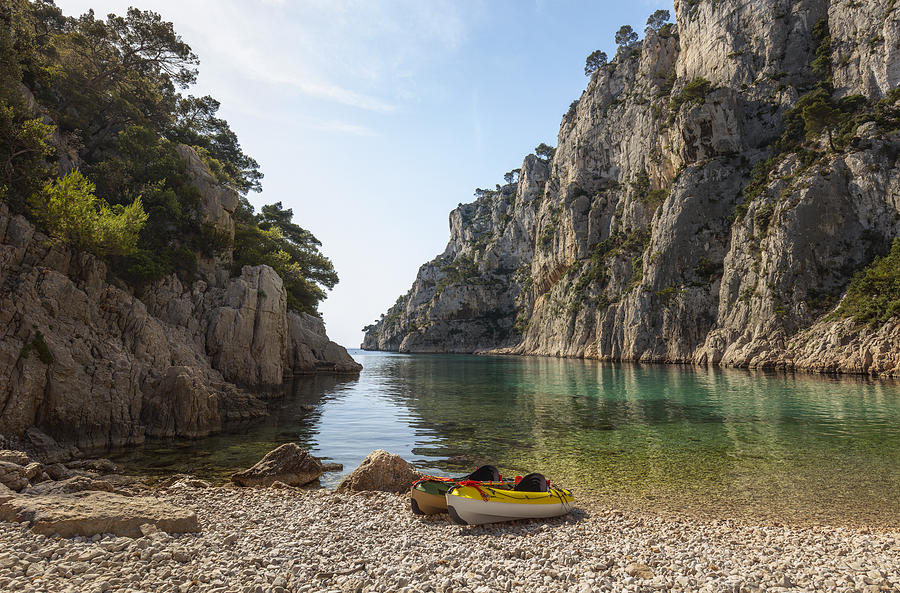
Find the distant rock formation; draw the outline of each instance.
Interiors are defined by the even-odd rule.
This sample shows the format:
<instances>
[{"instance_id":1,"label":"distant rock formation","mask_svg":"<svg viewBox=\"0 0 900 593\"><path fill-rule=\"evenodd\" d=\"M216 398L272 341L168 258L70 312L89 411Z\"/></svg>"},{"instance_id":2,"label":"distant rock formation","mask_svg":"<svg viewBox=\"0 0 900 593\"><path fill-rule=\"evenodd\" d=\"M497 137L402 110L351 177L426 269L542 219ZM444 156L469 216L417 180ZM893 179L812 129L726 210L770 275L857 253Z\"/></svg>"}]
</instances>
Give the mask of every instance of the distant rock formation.
<instances>
[{"instance_id":1,"label":"distant rock formation","mask_svg":"<svg viewBox=\"0 0 900 593\"><path fill-rule=\"evenodd\" d=\"M455 209L450 216L450 239L444 253L421 267L411 290L366 331L363 348L411 352L490 352L900 375L900 320L875 327L831 316L854 274L900 235L900 132L873 116L879 110L897 110L900 77L900 8L891 0L851 3L834 0L684 1L675 1L677 26L649 32L641 43L620 49L615 59L592 75L586 89L561 120L557 149L549 161L527 156L517 180ZM848 135L837 150L830 150L828 134L805 138L799 99L824 84L832 101L847 99L840 124ZM780 139L787 137L798 145L788 150Z\"/></svg>"}]
</instances>

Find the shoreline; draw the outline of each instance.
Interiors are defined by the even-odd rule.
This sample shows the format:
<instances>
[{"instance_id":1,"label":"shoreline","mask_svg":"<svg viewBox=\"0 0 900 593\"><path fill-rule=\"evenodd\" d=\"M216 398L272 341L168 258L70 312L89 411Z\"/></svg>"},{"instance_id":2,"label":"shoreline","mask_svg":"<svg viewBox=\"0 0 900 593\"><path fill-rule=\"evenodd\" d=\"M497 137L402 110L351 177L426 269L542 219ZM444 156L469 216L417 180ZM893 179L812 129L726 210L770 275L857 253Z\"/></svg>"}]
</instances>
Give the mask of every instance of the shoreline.
<instances>
[{"instance_id":1,"label":"shoreline","mask_svg":"<svg viewBox=\"0 0 900 593\"><path fill-rule=\"evenodd\" d=\"M202 530L197 534L152 533L144 537L53 538L33 534L25 525L0 522L0 563L10 576L0 575L0 589L32 591L221 591L286 593L396 591L447 593L509 591L551 592L728 590L748 593L791 590L900 590L900 532L815 526L801 527L714 519L668 518L581 500L571 514L556 519L466 527L452 525L445 514L422 518L410 514L407 497L378 492L339 494L319 490L172 487L153 492L151 496L196 511Z\"/></svg>"},{"instance_id":2,"label":"shoreline","mask_svg":"<svg viewBox=\"0 0 900 593\"><path fill-rule=\"evenodd\" d=\"M805 367L783 363L766 363L758 365L743 364L703 363L690 360L645 360L625 359L618 357L600 357L584 355L556 355L544 353L520 352L514 351L514 347L479 350L468 352L441 352L437 351L405 352L390 350L367 349L362 347L348 349L348 351L360 351L368 353L384 353L410 355L448 355L521 358L537 358L590 361L616 364L647 365L701 369L744 371L748 373L757 372L768 374L799 374L811 377L825 377L841 379L865 379L881 382L900 384L900 371L884 373L860 370L848 370L843 367L829 367L824 364L820 367Z\"/></svg>"},{"instance_id":3,"label":"shoreline","mask_svg":"<svg viewBox=\"0 0 900 593\"><path fill-rule=\"evenodd\" d=\"M855 505L851 508L837 509L829 507L806 507L774 506L770 499L743 499L738 496L726 497L721 495L691 496L686 493L681 496L665 496L659 493L616 492L600 491L583 481L565 479L552 481L574 491L576 498L576 508L603 510L615 509L624 512L672 521L722 521L773 527L845 529L878 532L900 532L900 515L884 508L879 509L864 505ZM139 485L144 492L154 494L167 492L171 483L184 478L203 480L215 489L265 492L266 488L241 487L222 477L216 480L188 473L138 473L119 470L123 485ZM335 494L337 485L342 480L331 478L328 485L324 485L318 480L301 487L289 487L294 491L305 493L317 492L327 495ZM352 468L344 468L342 477L348 476ZM110 476L96 476L101 481Z\"/></svg>"}]
</instances>

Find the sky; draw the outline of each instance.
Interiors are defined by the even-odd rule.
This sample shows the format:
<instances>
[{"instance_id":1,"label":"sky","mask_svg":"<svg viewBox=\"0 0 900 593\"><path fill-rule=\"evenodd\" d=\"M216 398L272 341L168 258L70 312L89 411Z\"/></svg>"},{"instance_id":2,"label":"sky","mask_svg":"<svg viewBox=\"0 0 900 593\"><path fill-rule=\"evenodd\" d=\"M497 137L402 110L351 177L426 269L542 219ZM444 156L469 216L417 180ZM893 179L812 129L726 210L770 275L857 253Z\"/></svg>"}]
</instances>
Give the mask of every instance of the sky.
<instances>
[{"instance_id":1,"label":"sky","mask_svg":"<svg viewBox=\"0 0 900 593\"><path fill-rule=\"evenodd\" d=\"M472 201L475 187L493 187L542 141L555 147L561 117L585 88L584 58L598 48L615 55L614 32L625 23L642 33L647 17L659 7L674 13L670 1L419 0L55 0L66 15L79 15L92 7L97 15L123 14L130 5L160 13L200 58L198 83L186 92L199 96L209 94L222 102L219 116L229 121L244 150L261 164L263 192L247 196L256 207L279 201L294 211L294 220L322 241L321 251L331 259L341 280L320 307L330 339L353 349L362 342L362 327L374 321L410 288L419 267L443 251L449 238L448 213L459 204Z\"/></svg>"}]
</instances>

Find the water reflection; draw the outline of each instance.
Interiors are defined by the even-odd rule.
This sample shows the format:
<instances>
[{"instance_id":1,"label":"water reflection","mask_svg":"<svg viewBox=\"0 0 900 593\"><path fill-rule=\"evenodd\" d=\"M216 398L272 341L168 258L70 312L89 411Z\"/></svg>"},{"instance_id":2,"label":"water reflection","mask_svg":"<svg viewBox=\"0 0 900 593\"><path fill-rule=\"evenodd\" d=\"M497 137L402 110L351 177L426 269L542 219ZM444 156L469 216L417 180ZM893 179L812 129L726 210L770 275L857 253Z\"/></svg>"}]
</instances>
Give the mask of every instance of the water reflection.
<instances>
[{"instance_id":1,"label":"water reflection","mask_svg":"<svg viewBox=\"0 0 900 593\"><path fill-rule=\"evenodd\" d=\"M413 355L353 352L365 369L358 379L315 378L297 381L282 401L274 401L271 417L235 427L226 434L186 444L150 445L126 458L128 463L165 471L183 470L219 477L251 464L276 445L291 440L352 470L373 448L386 448L428 470L459 471L490 461L510 472L540 471L602 496L652 502L673 501L769 510L780 515L802 512L812 517L830 517L867 506L872 514L900 517L900 386L895 382L736 370L540 358ZM323 483L334 486L341 474L326 475Z\"/></svg>"}]
</instances>

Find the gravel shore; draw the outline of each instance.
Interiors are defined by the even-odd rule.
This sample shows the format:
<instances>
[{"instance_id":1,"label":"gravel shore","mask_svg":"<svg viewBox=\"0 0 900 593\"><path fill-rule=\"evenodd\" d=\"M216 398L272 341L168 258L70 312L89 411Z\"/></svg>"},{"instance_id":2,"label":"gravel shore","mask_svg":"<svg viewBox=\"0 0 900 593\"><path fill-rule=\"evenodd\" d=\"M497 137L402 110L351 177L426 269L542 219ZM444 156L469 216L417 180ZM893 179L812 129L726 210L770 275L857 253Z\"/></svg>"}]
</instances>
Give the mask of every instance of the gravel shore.
<instances>
[{"instance_id":1,"label":"gravel shore","mask_svg":"<svg viewBox=\"0 0 900 593\"><path fill-rule=\"evenodd\" d=\"M450 524L446 515L423 518L411 515L406 497L380 493L343 494L287 489L182 488L156 492L156 496L197 511L203 533L171 535L160 532L136 539L112 536L66 539L36 535L21 524L0 522L0 591L86 592L189 591L257 593L398 591L492 593L498 591L556 592L638 591L900 591L900 532L818 527L793 527L694 519L675 519L614 510L597 503L586 503L566 517L544 522L525 522L466 528Z\"/></svg>"}]
</instances>

